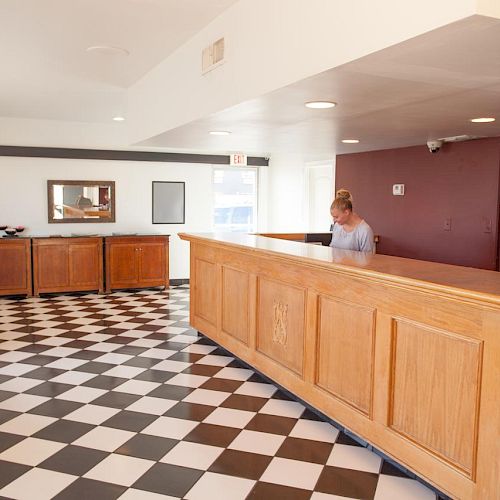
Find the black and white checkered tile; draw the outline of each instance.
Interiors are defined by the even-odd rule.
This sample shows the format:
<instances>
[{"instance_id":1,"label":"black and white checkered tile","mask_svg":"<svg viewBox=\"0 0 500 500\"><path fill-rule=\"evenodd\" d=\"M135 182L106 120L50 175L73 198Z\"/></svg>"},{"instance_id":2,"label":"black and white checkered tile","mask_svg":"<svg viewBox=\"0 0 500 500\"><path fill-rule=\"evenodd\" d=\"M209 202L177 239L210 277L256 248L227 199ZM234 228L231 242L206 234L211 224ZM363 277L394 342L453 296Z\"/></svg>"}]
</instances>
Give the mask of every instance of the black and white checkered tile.
<instances>
[{"instance_id":1,"label":"black and white checkered tile","mask_svg":"<svg viewBox=\"0 0 500 500\"><path fill-rule=\"evenodd\" d=\"M102 296L94 294L23 299L0 299L0 497L20 499L131 499L135 500L184 498L193 500L284 499L376 499L419 500L436 499L435 493L366 449L247 368L210 340L199 336L189 325L189 287L185 285L165 291L131 291Z\"/></svg>"}]
</instances>

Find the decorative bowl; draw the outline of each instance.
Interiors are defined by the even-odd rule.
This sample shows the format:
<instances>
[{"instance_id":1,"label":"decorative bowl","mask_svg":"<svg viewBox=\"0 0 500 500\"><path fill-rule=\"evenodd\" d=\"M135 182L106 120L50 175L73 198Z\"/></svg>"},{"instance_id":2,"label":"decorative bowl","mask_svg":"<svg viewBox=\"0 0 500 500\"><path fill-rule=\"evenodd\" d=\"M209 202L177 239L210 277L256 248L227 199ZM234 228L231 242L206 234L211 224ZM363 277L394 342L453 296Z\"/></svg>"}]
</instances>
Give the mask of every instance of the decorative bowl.
<instances>
[{"instance_id":1,"label":"decorative bowl","mask_svg":"<svg viewBox=\"0 0 500 500\"><path fill-rule=\"evenodd\" d=\"M0 225L0 230L2 230L2 231L6 229L8 226L6 225Z\"/></svg>"},{"instance_id":2,"label":"decorative bowl","mask_svg":"<svg viewBox=\"0 0 500 500\"><path fill-rule=\"evenodd\" d=\"M16 233L20 233L24 231L25 229L25 227L23 226L16 226L14 229L18 232Z\"/></svg>"},{"instance_id":3,"label":"decorative bowl","mask_svg":"<svg viewBox=\"0 0 500 500\"><path fill-rule=\"evenodd\" d=\"M5 233L10 236L16 235L17 231L16 229L11 227L6 227L8 228L4 229Z\"/></svg>"}]
</instances>

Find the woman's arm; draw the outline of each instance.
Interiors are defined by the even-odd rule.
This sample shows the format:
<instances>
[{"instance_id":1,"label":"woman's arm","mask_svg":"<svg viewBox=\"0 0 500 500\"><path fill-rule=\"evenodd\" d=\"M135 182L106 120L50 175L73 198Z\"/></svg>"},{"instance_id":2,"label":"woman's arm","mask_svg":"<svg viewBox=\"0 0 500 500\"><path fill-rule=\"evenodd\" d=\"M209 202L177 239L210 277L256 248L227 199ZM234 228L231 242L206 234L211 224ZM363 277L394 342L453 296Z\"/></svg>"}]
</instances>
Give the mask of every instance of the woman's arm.
<instances>
[{"instance_id":1,"label":"woman's arm","mask_svg":"<svg viewBox=\"0 0 500 500\"><path fill-rule=\"evenodd\" d=\"M375 253L375 249L374 234L371 228L368 224L363 224L363 228L360 228L359 237L359 251L371 253Z\"/></svg>"}]
</instances>

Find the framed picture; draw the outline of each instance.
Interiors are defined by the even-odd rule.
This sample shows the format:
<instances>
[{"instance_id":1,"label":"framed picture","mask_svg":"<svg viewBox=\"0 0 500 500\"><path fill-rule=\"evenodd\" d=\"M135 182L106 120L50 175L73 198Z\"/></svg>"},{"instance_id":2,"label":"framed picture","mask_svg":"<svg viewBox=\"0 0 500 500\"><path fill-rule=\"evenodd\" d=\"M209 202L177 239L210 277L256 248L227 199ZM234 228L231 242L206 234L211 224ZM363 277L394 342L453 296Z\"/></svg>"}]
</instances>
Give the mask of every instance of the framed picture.
<instances>
[{"instance_id":1,"label":"framed picture","mask_svg":"<svg viewBox=\"0 0 500 500\"><path fill-rule=\"evenodd\" d=\"M185 224L185 182L159 181L152 181L152 224Z\"/></svg>"}]
</instances>

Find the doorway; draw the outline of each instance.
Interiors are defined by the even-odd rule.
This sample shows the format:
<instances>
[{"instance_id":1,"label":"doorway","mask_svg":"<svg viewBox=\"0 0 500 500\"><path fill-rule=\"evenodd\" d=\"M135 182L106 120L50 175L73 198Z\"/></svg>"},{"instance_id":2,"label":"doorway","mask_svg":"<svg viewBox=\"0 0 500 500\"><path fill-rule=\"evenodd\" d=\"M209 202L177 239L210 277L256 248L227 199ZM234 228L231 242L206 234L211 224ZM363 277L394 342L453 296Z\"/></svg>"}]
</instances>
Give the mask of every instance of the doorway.
<instances>
[{"instance_id":1,"label":"doorway","mask_svg":"<svg viewBox=\"0 0 500 500\"><path fill-rule=\"evenodd\" d=\"M331 224L330 206L333 199L335 167L333 163L327 164L313 165L306 167L307 171L308 189L308 209L309 215L308 226L308 230L312 232L328 232Z\"/></svg>"}]
</instances>

